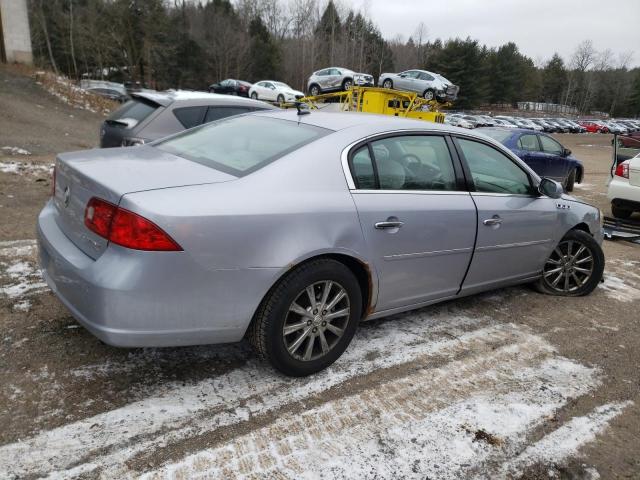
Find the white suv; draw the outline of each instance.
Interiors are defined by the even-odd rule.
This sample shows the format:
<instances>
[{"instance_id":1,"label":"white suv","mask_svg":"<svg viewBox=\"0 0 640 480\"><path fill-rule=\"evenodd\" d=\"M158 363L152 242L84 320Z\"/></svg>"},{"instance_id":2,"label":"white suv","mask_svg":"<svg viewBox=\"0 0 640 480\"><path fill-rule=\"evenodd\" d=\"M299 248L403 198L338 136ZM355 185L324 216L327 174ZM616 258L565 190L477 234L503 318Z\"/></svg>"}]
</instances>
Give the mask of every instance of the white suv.
<instances>
[{"instance_id":1,"label":"white suv","mask_svg":"<svg viewBox=\"0 0 640 480\"><path fill-rule=\"evenodd\" d=\"M608 198L611 202L612 215L617 218L625 219L630 217L634 211L640 211L640 153L634 157L618 164L615 173L608 186Z\"/></svg>"}]
</instances>

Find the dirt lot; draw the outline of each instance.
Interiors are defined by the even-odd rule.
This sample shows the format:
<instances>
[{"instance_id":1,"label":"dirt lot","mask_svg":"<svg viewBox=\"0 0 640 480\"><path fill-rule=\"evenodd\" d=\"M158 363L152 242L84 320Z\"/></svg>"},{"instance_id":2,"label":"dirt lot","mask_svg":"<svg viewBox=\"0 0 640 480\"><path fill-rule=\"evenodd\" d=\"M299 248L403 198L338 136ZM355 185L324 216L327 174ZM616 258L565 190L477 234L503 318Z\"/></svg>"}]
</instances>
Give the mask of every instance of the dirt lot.
<instances>
[{"instance_id":1,"label":"dirt lot","mask_svg":"<svg viewBox=\"0 0 640 480\"><path fill-rule=\"evenodd\" d=\"M55 152L89 147L96 143L101 116L67 106L40 89L29 79L0 69L0 146L26 149L31 155L0 149L0 426L0 478L64 477L145 478L512 478L543 479L640 478L640 291L640 245L606 241L606 280L589 298L567 299L540 295L525 287L495 291L362 325L346 355L327 371L306 379L285 379L257 361L246 344L172 349L116 349L102 344L82 328L45 286L37 270L34 231L35 218L50 193L49 167ZM605 183L610 158L609 135L557 135L558 139L585 163L586 177L574 193L606 210Z\"/></svg>"}]
</instances>

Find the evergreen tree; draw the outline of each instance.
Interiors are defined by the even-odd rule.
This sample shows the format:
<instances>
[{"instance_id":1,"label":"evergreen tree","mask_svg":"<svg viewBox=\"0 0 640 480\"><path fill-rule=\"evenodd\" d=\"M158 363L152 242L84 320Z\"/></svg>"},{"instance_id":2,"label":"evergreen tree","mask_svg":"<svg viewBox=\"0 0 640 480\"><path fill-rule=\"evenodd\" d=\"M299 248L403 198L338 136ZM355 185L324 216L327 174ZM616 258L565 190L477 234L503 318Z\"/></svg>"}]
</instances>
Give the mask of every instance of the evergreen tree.
<instances>
[{"instance_id":1,"label":"evergreen tree","mask_svg":"<svg viewBox=\"0 0 640 480\"><path fill-rule=\"evenodd\" d=\"M562 59L556 52L550 61L545 66L542 73L542 96L544 101L552 103L561 103L562 94L567 85L567 72Z\"/></svg>"},{"instance_id":2,"label":"evergreen tree","mask_svg":"<svg viewBox=\"0 0 640 480\"><path fill-rule=\"evenodd\" d=\"M262 79L277 79L280 66L280 52L271 35L262 21L259 16L251 21L249 28L250 43L249 54L251 68L250 71L250 81L258 81Z\"/></svg>"}]
</instances>

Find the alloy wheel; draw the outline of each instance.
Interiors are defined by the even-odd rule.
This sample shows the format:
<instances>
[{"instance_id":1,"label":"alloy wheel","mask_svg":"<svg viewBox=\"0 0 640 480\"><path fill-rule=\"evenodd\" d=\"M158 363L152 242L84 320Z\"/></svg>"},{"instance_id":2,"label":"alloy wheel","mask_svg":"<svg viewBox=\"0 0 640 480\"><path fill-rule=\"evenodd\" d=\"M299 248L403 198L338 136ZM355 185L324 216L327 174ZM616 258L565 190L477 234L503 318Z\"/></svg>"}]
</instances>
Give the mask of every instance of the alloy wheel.
<instances>
[{"instance_id":1,"label":"alloy wheel","mask_svg":"<svg viewBox=\"0 0 640 480\"><path fill-rule=\"evenodd\" d=\"M335 281L325 280L308 286L298 294L289 307L282 331L285 346L290 355L300 361L311 361L323 357L335 347L345 332L350 316L350 304L349 297L344 287Z\"/></svg>"},{"instance_id":2,"label":"alloy wheel","mask_svg":"<svg viewBox=\"0 0 640 480\"><path fill-rule=\"evenodd\" d=\"M543 279L549 288L558 292L568 293L576 291L588 282L593 275L594 265L594 258L592 252L587 246L576 240L566 240L561 242L554 250L548 259L543 270Z\"/></svg>"}]
</instances>

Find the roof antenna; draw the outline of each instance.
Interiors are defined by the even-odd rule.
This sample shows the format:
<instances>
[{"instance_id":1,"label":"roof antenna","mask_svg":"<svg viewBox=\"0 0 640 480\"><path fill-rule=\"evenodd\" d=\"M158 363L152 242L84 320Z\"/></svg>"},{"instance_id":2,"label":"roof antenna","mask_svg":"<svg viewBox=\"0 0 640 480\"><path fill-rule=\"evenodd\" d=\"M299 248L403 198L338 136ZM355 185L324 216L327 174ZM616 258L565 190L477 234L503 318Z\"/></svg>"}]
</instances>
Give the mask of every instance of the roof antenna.
<instances>
[{"instance_id":1,"label":"roof antenna","mask_svg":"<svg viewBox=\"0 0 640 480\"><path fill-rule=\"evenodd\" d=\"M297 111L298 116L303 115L309 114L311 113L308 105L305 103L296 100L295 104Z\"/></svg>"}]
</instances>

